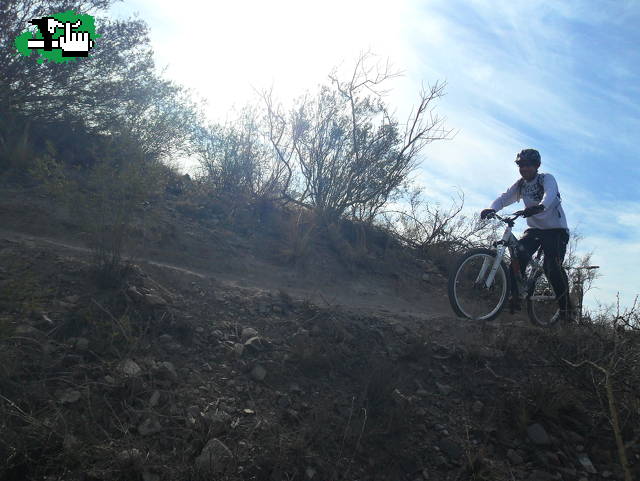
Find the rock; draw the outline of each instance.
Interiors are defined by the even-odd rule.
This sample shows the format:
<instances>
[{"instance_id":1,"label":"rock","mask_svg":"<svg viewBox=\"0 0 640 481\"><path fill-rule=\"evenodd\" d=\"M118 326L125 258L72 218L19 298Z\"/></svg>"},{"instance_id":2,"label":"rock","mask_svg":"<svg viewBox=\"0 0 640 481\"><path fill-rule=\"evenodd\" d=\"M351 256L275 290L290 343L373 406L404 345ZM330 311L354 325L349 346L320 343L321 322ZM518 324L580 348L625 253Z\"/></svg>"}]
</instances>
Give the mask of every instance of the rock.
<instances>
[{"instance_id":1,"label":"rock","mask_svg":"<svg viewBox=\"0 0 640 481\"><path fill-rule=\"evenodd\" d=\"M74 450L79 445L79 441L74 435L70 434L66 434L64 437L63 444L64 449L69 452Z\"/></svg>"},{"instance_id":2,"label":"rock","mask_svg":"<svg viewBox=\"0 0 640 481\"><path fill-rule=\"evenodd\" d=\"M161 377L174 383L178 381L178 375L175 366L170 361L165 361L158 364L156 371L157 374L161 376Z\"/></svg>"},{"instance_id":3,"label":"rock","mask_svg":"<svg viewBox=\"0 0 640 481\"><path fill-rule=\"evenodd\" d=\"M416 394L417 396L422 397L427 397L429 396L429 392L427 390L423 389L417 389Z\"/></svg>"},{"instance_id":4,"label":"rock","mask_svg":"<svg viewBox=\"0 0 640 481\"><path fill-rule=\"evenodd\" d=\"M206 474L219 474L225 471L232 461L233 457L232 453L226 445L216 438L209 440L199 455L195 460L196 469L201 473Z\"/></svg>"},{"instance_id":5,"label":"rock","mask_svg":"<svg viewBox=\"0 0 640 481\"><path fill-rule=\"evenodd\" d=\"M587 455L583 453L583 454L578 455L578 460L580 464L588 473L592 474L596 474L597 470L596 469Z\"/></svg>"},{"instance_id":6,"label":"rock","mask_svg":"<svg viewBox=\"0 0 640 481\"><path fill-rule=\"evenodd\" d=\"M233 347L233 350L235 354L237 357L241 357L244 352L245 348L244 344L239 343L235 343Z\"/></svg>"},{"instance_id":7,"label":"rock","mask_svg":"<svg viewBox=\"0 0 640 481\"><path fill-rule=\"evenodd\" d=\"M570 444L579 445L584 444L585 439L584 438L584 437L572 431L566 431L565 433L565 437Z\"/></svg>"},{"instance_id":8,"label":"rock","mask_svg":"<svg viewBox=\"0 0 640 481\"><path fill-rule=\"evenodd\" d=\"M144 298L147 303L148 304L153 307L160 307L165 306L167 305L167 301L165 299L158 295L154 294L148 294L144 296Z\"/></svg>"},{"instance_id":9,"label":"rock","mask_svg":"<svg viewBox=\"0 0 640 481\"><path fill-rule=\"evenodd\" d=\"M428 282L432 279L432 275L429 273L424 273L422 276L422 280L426 282Z\"/></svg>"},{"instance_id":10,"label":"rock","mask_svg":"<svg viewBox=\"0 0 640 481\"><path fill-rule=\"evenodd\" d=\"M261 337L257 336L253 336L244 342L244 346L245 346L252 349L256 351L259 351L263 349L264 340Z\"/></svg>"},{"instance_id":11,"label":"rock","mask_svg":"<svg viewBox=\"0 0 640 481\"><path fill-rule=\"evenodd\" d=\"M231 416L226 413L222 412L214 413L216 412L205 412L202 418L208 427L210 435L217 436L223 434L227 432L230 426L231 420Z\"/></svg>"},{"instance_id":12,"label":"rock","mask_svg":"<svg viewBox=\"0 0 640 481\"><path fill-rule=\"evenodd\" d=\"M613 474L611 471L603 471L601 475L602 475L602 477L606 479L607 479L614 475Z\"/></svg>"},{"instance_id":13,"label":"rock","mask_svg":"<svg viewBox=\"0 0 640 481\"><path fill-rule=\"evenodd\" d=\"M76 339L74 344L74 348L79 351L87 351L89 347L89 340L85 338L81 337L80 337Z\"/></svg>"},{"instance_id":14,"label":"rock","mask_svg":"<svg viewBox=\"0 0 640 481\"><path fill-rule=\"evenodd\" d=\"M153 418L146 418L138 427L138 432L143 436L154 434L161 431L162 427L157 419Z\"/></svg>"},{"instance_id":15,"label":"rock","mask_svg":"<svg viewBox=\"0 0 640 481\"><path fill-rule=\"evenodd\" d=\"M464 450L460 445L448 438L444 438L439 441L439 446L442 452L448 456L450 460L457 462L464 454Z\"/></svg>"},{"instance_id":16,"label":"rock","mask_svg":"<svg viewBox=\"0 0 640 481\"><path fill-rule=\"evenodd\" d=\"M68 390L59 395L58 399L61 404L69 404L77 402L81 398L81 394L79 391L75 390Z\"/></svg>"},{"instance_id":17,"label":"rock","mask_svg":"<svg viewBox=\"0 0 640 481\"><path fill-rule=\"evenodd\" d=\"M444 456L443 456L439 454L435 456L434 457L433 459L434 463L438 466L443 466L447 464L447 461Z\"/></svg>"},{"instance_id":18,"label":"rock","mask_svg":"<svg viewBox=\"0 0 640 481\"><path fill-rule=\"evenodd\" d=\"M317 472L313 467L307 467L305 470L305 474L307 479L312 479L316 476Z\"/></svg>"},{"instance_id":19,"label":"rock","mask_svg":"<svg viewBox=\"0 0 640 481\"><path fill-rule=\"evenodd\" d=\"M529 481L554 481L555 477L551 474L544 471L538 470L533 470L530 475L527 479Z\"/></svg>"},{"instance_id":20,"label":"rock","mask_svg":"<svg viewBox=\"0 0 640 481\"><path fill-rule=\"evenodd\" d=\"M250 374L252 378L253 379L257 381L262 381L266 378L267 373L266 369L260 365L257 365L251 370Z\"/></svg>"},{"instance_id":21,"label":"rock","mask_svg":"<svg viewBox=\"0 0 640 481\"><path fill-rule=\"evenodd\" d=\"M289 390L294 394L304 394L304 390L297 384L295 383L291 383L289 387Z\"/></svg>"},{"instance_id":22,"label":"rock","mask_svg":"<svg viewBox=\"0 0 640 481\"><path fill-rule=\"evenodd\" d=\"M391 396L395 403L400 406L405 406L411 402L411 400L410 396L406 396L397 388L392 391Z\"/></svg>"},{"instance_id":23,"label":"rock","mask_svg":"<svg viewBox=\"0 0 640 481\"><path fill-rule=\"evenodd\" d=\"M404 326L397 324L394 327L394 332L399 335L403 335L407 333L407 329Z\"/></svg>"},{"instance_id":24,"label":"rock","mask_svg":"<svg viewBox=\"0 0 640 481\"><path fill-rule=\"evenodd\" d=\"M507 452L507 457L511 463L515 465L519 465L523 463L524 459L514 450L510 448Z\"/></svg>"},{"instance_id":25,"label":"rock","mask_svg":"<svg viewBox=\"0 0 640 481\"><path fill-rule=\"evenodd\" d=\"M187 409L187 423L194 426L201 417L201 412L199 406L195 405L188 408Z\"/></svg>"},{"instance_id":26,"label":"rock","mask_svg":"<svg viewBox=\"0 0 640 481\"><path fill-rule=\"evenodd\" d=\"M546 456L547 461L549 464L560 465L561 463L559 457L555 453L549 452L545 454L547 455Z\"/></svg>"},{"instance_id":27,"label":"rock","mask_svg":"<svg viewBox=\"0 0 640 481\"><path fill-rule=\"evenodd\" d=\"M82 363L84 359L82 355L76 354L67 354L63 357L62 361L62 365L66 367L78 365Z\"/></svg>"},{"instance_id":28,"label":"rock","mask_svg":"<svg viewBox=\"0 0 640 481\"><path fill-rule=\"evenodd\" d=\"M252 328L244 328L241 333L241 339L243 343L247 341L249 339L258 335L258 331L256 329Z\"/></svg>"},{"instance_id":29,"label":"rock","mask_svg":"<svg viewBox=\"0 0 640 481\"><path fill-rule=\"evenodd\" d=\"M180 343L176 342L170 342L165 345L166 349L171 352L179 352L183 350L183 346Z\"/></svg>"},{"instance_id":30,"label":"rock","mask_svg":"<svg viewBox=\"0 0 640 481\"><path fill-rule=\"evenodd\" d=\"M551 443L550 437L545 430L540 424L536 423L531 425L527 429L527 434L529 438L534 444L541 445L547 445Z\"/></svg>"},{"instance_id":31,"label":"rock","mask_svg":"<svg viewBox=\"0 0 640 481\"><path fill-rule=\"evenodd\" d=\"M453 390L453 388L451 386L443 384L436 382L436 385L438 389L443 395L448 396Z\"/></svg>"},{"instance_id":32,"label":"rock","mask_svg":"<svg viewBox=\"0 0 640 481\"><path fill-rule=\"evenodd\" d=\"M116 460L121 464L125 465L138 462L142 459L142 455L140 451L135 448L130 448L132 449L127 449L119 452L116 456Z\"/></svg>"},{"instance_id":33,"label":"rock","mask_svg":"<svg viewBox=\"0 0 640 481\"><path fill-rule=\"evenodd\" d=\"M295 355L303 359L308 359L312 357L314 350L314 344L311 338L309 331L305 329L300 328L292 335L290 340L292 351Z\"/></svg>"},{"instance_id":34,"label":"rock","mask_svg":"<svg viewBox=\"0 0 640 481\"><path fill-rule=\"evenodd\" d=\"M104 378L105 382L111 385L115 385L116 383L116 381L114 377L110 375L105 375Z\"/></svg>"},{"instance_id":35,"label":"rock","mask_svg":"<svg viewBox=\"0 0 640 481\"><path fill-rule=\"evenodd\" d=\"M221 341L225 339L225 337L224 333L220 330L216 329L211 332L211 334L216 340Z\"/></svg>"},{"instance_id":36,"label":"rock","mask_svg":"<svg viewBox=\"0 0 640 481\"><path fill-rule=\"evenodd\" d=\"M187 408L187 414L192 417L197 418L201 416L201 411L198 405L193 405Z\"/></svg>"},{"instance_id":37,"label":"rock","mask_svg":"<svg viewBox=\"0 0 640 481\"><path fill-rule=\"evenodd\" d=\"M15 328L14 333L19 336L25 337L42 338L46 337L46 334L44 332L29 325L22 325Z\"/></svg>"},{"instance_id":38,"label":"rock","mask_svg":"<svg viewBox=\"0 0 640 481\"><path fill-rule=\"evenodd\" d=\"M171 335L167 334L163 334L158 337L158 341L162 342L163 343L168 343L173 342L173 338Z\"/></svg>"},{"instance_id":39,"label":"rock","mask_svg":"<svg viewBox=\"0 0 640 481\"><path fill-rule=\"evenodd\" d=\"M569 479L575 479L577 476L577 470L573 468L571 468L557 467L558 471Z\"/></svg>"},{"instance_id":40,"label":"rock","mask_svg":"<svg viewBox=\"0 0 640 481\"><path fill-rule=\"evenodd\" d=\"M134 377L140 375L142 372L142 370L138 364L134 361L130 359L125 359L120 365L120 369L125 376Z\"/></svg>"},{"instance_id":41,"label":"rock","mask_svg":"<svg viewBox=\"0 0 640 481\"><path fill-rule=\"evenodd\" d=\"M56 301L54 303L55 306L61 309L69 309L73 307L74 307L74 305L60 300Z\"/></svg>"},{"instance_id":42,"label":"rock","mask_svg":"<svg viewBox=\"0 0 640 481\"><path fill-rule=\"evenodd\" d=\"M155 407L159 404L160 398L160 392L157 390L155 390L152 394L150 398L149 403L150 407Z\"/></svg>"},{"instance_id":43,"label":"rock","mask_svg":"<svg viewBox=\"0 0 640 481\"><path fill-rule=\"evenodd\" d=\"M477 416L481 415L483 413L484 409L484 405L481 401L477 400L473 403L473 404L471 409L473 414Z\"/></svg>"},{"instance_id":44,"label":"rock","mask_svg":"<svg viewBox=\"0 0 640 481\"><path fill-rule=\"evenodd\" d=\"M64 301L69 303L71 304L75 304L80 300L80 296L76 295L69 295L71 296L66 296L64 299Z\"/></svg>"},{"instance_id":45,"label":"rock","mask_svg":"<svg viewBox=\"0 0 640 481\"><path fill-rule=\"evenodd\" d=\"M153 473L151 471L145 470L142 474L142 481L161 481L161 478L159 474Z\"/></svg>"}]
</instances>

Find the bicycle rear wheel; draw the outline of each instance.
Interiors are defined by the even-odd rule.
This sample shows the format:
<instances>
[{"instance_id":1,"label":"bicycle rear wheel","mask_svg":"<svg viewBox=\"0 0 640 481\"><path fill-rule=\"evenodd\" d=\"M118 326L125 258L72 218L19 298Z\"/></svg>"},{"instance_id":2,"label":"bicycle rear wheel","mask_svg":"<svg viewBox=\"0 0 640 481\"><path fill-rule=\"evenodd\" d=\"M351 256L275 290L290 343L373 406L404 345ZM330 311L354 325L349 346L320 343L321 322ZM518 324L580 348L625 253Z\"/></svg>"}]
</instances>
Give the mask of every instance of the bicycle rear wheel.
<instances>
[{"instance_id":1,"label":"bicycle rear wheel","mask_svg":"<svg viewBox=\"0 0 640 481\"><path fill-rule=\"evenodd\" d=\"M486 281L496 257L496 251L481 248L470 250L461 257L453 268L449 277L448 286L448 291L450 303L454 311L459 316L474 320L492 320L498 316L507 298L510 287L510 280L505 262L501 262L490 287L486 287Z\"/></svg>"},{"instance_id":2,"label":"bicycle rear wheel","mask_svg":"<svg viewBox=\"0 0 640 481\"><path fill-rule=\"evenodd\" d=\"M527 300L527 309L529 317L532 323L541 327L550 327L558 322L560 315L558 304L554 291L544 272L539 272L535 277L529 290Z\"/></svg>"}]
</instances>

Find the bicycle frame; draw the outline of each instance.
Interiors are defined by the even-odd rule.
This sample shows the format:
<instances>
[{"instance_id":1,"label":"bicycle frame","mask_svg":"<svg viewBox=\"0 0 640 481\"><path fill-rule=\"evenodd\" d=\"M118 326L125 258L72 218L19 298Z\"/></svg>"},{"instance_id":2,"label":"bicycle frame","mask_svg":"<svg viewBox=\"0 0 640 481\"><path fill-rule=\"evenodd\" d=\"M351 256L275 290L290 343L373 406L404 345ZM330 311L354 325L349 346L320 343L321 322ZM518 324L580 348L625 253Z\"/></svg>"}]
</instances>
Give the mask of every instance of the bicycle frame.
<instances>
[{"instance_id":1,"label":"bicycle frame","mask_svg":"<svg viewBox=\"0 0 640 481\"><path fill-rule=\"evenodd\" d=\"M506 223L507 225L501 239L494 243L497 253L493 261L489 274L485 280L484 287L489 288L492 286L496 273L504 256L506 250L509 249L511 259L517 259L515 250L518 248L518 240L512 232L515 219L521 214L515 213L516 217L510 218L504 218L496 214L495 216ZM540 261L542 254L542 248L538 247L536 256L531 258L531 273L526 277L533 279L538 271L542 269ZM480 282L489 266L490 262L486 257L476 279L476 283Z\"/></svg>"}]
</instances>

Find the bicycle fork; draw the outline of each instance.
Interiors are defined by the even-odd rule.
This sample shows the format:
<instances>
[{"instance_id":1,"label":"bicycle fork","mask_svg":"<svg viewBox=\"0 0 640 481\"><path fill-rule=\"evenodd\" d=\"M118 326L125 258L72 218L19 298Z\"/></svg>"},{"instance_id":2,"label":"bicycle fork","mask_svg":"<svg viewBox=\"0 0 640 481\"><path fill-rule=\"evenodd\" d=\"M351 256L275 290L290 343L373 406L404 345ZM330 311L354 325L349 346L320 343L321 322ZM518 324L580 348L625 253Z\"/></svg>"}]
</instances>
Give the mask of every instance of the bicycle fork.
<instances>
[{"instance_id":1,"label":"bicycle fork","mask_svg":"<svg viewBox=\"0 0 640 481\"><path fill-rule=\"evenodd\" d=\"M496 273L499 267L505 251L506 247L505 245L500 245L497 249L497 253L494 258L493 263L486 257L484 258L482 266L476 280L476 284L481 282L490 264L492 264L489 273L484 283L484 287L489 288L492 286Z\"/></svg>"}]
</instances>

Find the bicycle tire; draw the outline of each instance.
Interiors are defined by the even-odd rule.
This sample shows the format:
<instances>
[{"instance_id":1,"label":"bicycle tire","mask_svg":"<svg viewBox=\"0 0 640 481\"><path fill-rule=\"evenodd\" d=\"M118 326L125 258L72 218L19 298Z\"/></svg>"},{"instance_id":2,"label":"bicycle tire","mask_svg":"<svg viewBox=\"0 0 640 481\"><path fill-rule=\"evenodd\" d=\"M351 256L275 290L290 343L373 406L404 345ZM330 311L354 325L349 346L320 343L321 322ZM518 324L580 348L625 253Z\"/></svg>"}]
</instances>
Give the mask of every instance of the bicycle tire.
<instances>
[{"instance_id":1,"label":"bicycle tire","mask_svg":"<svg viewBox=\"0 0 640 481\"><path fill-rule=\"evenodd\" d=\"M527 293L527 312L531 323L540 327L553 327L559 320L559 310L555 294L544 272L541 271L537 273L530 286Z\"/></svg>"},{"instance_id":2,"label":"bicycle tire","mask_svg":"<svg viewBox=\"0 0 640 481\"><path fill-rule=\"evenodd\" d=\"M468 262L475 257L484 260L487 256L491 258L491 266L496 256L496 251L486 248L476 248L468 251L461 256L452 268L449 275L448 284L448 295L451 306L455 313L460 317L475 320L490 321L494 319L499 315L507 300L509 292L511 291L511 281L506 264L503 259L496 274L496 278L500 278L502 283L499 294L499 299L496 305L488 312L482 315L473 315L466 310L461 304L458 294L458 286L460 280L462 269ZM478 297L480 300L480 293Z\"/></svg>"}]
</instances>

